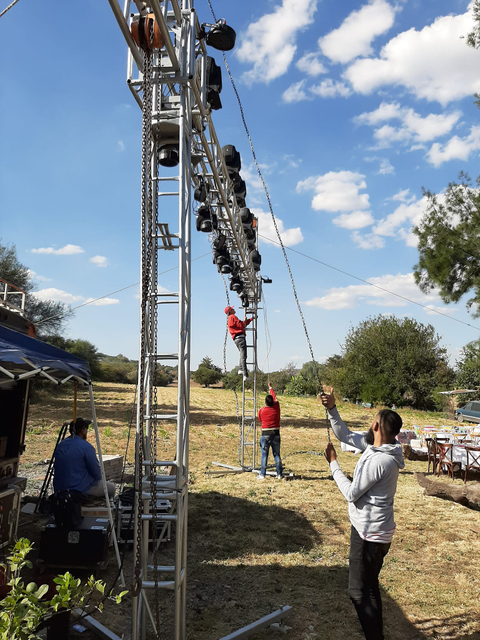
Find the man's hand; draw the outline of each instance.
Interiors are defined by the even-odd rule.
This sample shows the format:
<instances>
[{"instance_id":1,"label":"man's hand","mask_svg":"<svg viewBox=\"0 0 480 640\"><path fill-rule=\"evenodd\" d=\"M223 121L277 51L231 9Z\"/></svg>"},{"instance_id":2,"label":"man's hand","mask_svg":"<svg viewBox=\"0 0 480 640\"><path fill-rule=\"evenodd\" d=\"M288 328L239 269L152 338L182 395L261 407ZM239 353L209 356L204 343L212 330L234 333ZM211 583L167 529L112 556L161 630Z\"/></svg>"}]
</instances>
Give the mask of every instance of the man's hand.
<instances>
[{"instance_id":1,"label":"man's hand","mask_svg":"<svg viewBox=\"0 0 480 640\"><path fill-rule=\"evenodd\" d=\"M335 399L333 391L333 387L330 394L326 394L325 392L322 392L320 396L322 403L328 410L332 409L335 405Z\"/></svg>"},{"instance_id":2,"label":"man's hand","mask_svg":"<svg viewBox=\"0 0 480 640\"><path fill-rule=\"evenodd\" d=\"M329 464L333 461L337 459L336 452L334 447L332 443L329 442L326 447L324 453L324 455L326 459Z\"/></svg>"}]
</instances>

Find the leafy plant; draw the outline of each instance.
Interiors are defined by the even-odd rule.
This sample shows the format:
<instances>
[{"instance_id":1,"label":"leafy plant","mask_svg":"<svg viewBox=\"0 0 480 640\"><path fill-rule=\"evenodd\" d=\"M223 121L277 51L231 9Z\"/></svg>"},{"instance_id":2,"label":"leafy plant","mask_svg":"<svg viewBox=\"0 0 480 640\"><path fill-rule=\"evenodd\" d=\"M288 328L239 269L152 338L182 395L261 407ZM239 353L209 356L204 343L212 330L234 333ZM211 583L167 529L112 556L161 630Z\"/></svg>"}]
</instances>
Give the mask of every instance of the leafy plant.
<instances>
[{"instance_id":1,"label":"leafy plant","mask_svg":"<svg viewBox=\"0 0 480 640\"><path fill-rule=\"evenodd\" d=\"M92 576L84 583L69 572L57 576L54 581L57 593L49 600L44 599L49 589L47 584L38 585L32 581L26 585L20 574L24 568L32 568L32 563L26 558L34 546L27 538L20 538L12 549L6 564L0 565L6 574L11 576L7 584L10 588L9 594L0 602L0 640L35 640L40 637L37 631L41 623L58 613L82 606L85 602L94 592L98 592L104 596L106 586L103 581L97 580ZM128 592L124 591L115 596L106 596L118 604ZM96 606L101 612L103 608L103 600Z\"/></svg>"}]
</instances>

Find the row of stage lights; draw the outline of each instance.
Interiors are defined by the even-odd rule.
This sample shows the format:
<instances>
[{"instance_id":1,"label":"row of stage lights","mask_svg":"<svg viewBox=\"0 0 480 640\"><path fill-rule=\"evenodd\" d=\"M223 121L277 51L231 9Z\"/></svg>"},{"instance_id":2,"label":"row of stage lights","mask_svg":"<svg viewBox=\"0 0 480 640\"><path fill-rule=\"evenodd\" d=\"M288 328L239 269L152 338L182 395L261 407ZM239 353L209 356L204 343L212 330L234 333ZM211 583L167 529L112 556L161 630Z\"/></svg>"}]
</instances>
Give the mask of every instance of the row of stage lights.
<instances>
[{"instance_id":1,"label":"row of stage lights","mask_svg":"<svg viewBox=\"0 0 480 640\"><path fill-rule=\"evenodd\" d=\"M200 204L196 213L196 225L197 231L214 234L213 245L213 262L221 275L230 275L230 290L238 294L244 308L249 307L249 295L241 276L242 267L229 252L226 235L218 228L218 219L211 202L208 181L200 174L196 174L196 186L193 197ZM224 185L229 195L230 207L236 201L252 264L256 273L260 270L261 256L257 249L257 221L245 202L247 191L246 185L240 174L241 164L240 154L233 145L226 145L221 149L229 177ZM132 17L131 32L134 40L141 49L148 51L163 48L164 44L161 32L155 20L154 14L149 13ZM204 39L207 45L221 51L229 51L235 47L236 32L222 19L213 24L203 23L197 33L197 40ZM222 70L216 63L213 57L207 56L206 63L206 99L211 110L218 110L222 108L220 96L222 89ZM173 137L160 135L158 155L159 165L170 168L177 166L179 162L178 130ZM204 154L192 151L192 163L196 164ZM200 75L201 67L197 64L196 72Z\"/></svg>"}]
</instances>

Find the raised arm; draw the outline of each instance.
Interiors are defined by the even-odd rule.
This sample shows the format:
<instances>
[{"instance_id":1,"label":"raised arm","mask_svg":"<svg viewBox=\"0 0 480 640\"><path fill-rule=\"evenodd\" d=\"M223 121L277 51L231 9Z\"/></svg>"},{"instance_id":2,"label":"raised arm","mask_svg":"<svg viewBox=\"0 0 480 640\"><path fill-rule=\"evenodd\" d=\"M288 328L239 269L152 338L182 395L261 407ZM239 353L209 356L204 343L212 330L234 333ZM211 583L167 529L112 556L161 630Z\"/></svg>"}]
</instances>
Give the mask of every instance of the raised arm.
<instances>
[{"instance_id":1,"label":"raised arm","mask_svg":"<svg viewBox=\"0 0 480 640\"><path fill-rule=\"evenodd\" d=\"M335 435L339 441L354 447L363 451L366 449L367 445L364 434L358 434L350 431L343 421L341 419L335 404L335 399L332 388L331 394L322 393L321 398L322 404L326 407L331 426Z\"/></svg>"}]
</instances>

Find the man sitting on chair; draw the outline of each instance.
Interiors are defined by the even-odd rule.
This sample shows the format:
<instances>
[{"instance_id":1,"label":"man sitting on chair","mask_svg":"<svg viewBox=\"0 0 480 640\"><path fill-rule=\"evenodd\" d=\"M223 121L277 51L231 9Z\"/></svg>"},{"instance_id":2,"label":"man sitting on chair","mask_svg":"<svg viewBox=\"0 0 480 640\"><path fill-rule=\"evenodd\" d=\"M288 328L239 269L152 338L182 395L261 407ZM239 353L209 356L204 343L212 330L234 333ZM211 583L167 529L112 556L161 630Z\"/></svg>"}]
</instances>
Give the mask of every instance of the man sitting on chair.
<instances>
[{"instance_id":1,"label":"man sitting on chair","mask_svg":"<svg viewBox=\"0 0 480 640\"><path fill-rule=\"evenodd\" d=\"M87 441L88 427L91 422L80 417L70 423L70 436L59 443L55 451L54 470L54 491L57 492L66 490L77 491L86 495L102 498L105 494L105 486L102 480L100 467L94 447ZM107 482L108 495L111 499L115 494L115 484Z\"/></svg>"}]
</instances>

